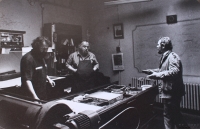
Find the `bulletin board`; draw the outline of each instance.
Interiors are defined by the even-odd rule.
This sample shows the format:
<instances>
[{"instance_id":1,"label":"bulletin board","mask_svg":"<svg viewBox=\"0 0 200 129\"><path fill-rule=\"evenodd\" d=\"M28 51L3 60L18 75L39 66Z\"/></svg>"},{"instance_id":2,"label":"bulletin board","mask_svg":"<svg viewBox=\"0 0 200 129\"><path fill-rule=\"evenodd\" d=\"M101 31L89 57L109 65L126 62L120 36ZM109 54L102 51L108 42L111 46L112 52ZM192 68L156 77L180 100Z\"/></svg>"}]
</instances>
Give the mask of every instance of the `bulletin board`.
<instances>
[{"instance_id":1,"label":"bulletin board","mask_svg":"<svg viewBox=\"0 0 200 129\"><path fill-rule=\"evenodd\" d=\"M178 23L174 24L168 24L164 23L160 24L144 25L136 26L136 27L133 31L133 35L134 65L138 70L140 72L144 69L154 68L158 68L159 64L159 60L161 56L157 52L157 42L159 38L165 36L169 36L171 39L173 46L173 51L177 53L180 57L183 65L183 75L194 76L200 76L200 19L195 19L197 20L185 21L179 21Z\"/></svg>"}]
</instances>

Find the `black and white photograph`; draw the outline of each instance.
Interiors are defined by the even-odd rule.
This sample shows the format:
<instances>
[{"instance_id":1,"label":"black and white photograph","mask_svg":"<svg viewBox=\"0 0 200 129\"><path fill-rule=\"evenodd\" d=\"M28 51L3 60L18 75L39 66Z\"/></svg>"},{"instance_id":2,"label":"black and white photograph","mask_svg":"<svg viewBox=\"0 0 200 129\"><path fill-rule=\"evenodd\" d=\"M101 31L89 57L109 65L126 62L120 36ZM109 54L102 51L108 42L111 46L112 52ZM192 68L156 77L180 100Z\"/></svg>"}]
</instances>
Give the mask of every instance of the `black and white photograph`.
<instances>
[{"instance_id":1,"label":"black and white photograph","mask_svg":"<svg viewBox=\"0 0 200 129\"><path fill-rule=\"evenodd\" d=\"M200 26L200 0L0 0L0 129L200 129Z\"/></svg>"},{"instance_id":2,"label":"black and white photograph","mask_svg":"<svg viewBox=\"0 0 200 129\"><path fill-rule=\"evenodd\" d=\"M123 24L121 23L117 23L119 24L114 24L113 27L114 39L123 39L124 37L123 28Z\"/></svg>"}]
</instances>

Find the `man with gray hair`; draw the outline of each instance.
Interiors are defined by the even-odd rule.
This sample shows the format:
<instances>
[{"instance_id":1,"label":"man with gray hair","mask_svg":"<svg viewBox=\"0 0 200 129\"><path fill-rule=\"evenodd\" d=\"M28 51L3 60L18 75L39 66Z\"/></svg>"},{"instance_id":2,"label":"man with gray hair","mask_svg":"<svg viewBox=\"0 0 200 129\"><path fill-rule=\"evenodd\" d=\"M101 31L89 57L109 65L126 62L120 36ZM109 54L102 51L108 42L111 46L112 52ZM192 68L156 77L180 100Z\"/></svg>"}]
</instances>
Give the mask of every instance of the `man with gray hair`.
<instances>
[{"instance_id":1,"label":"man with gray hair","mask_svg":"<svg viewBox=\"0 0 200 129\"><path fill-rule=\"evenodd\" d=\"M163 37L161 38L160 38L157 44L158 54L162 54L162 56L160 60L160 63L159 68L155 69L151 69L143 70L144 73L149 74L147 77L151 79L158 79L160 83L159 84L159 97L162 98L164 106L164 114L163 112L164 118L164 124L166 129L174 129L176 124L176 128L181 129L185 128L189 129L188 125L187 124L183 118L181 113L180 110L180 105L181 99L182 97L185 93L182 75L182 65L181 61L179 57L176 53L171 51L173 48L172 43L169 37Z\"/></svg>"}]
</instances>

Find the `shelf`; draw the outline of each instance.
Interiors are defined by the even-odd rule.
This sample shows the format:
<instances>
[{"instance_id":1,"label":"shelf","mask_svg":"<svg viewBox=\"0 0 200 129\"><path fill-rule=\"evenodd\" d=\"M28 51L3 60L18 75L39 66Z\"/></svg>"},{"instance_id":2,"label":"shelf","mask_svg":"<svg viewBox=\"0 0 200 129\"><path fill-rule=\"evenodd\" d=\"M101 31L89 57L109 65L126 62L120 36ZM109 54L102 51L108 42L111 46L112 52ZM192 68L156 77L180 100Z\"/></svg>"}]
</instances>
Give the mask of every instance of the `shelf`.
<instances>
[{"instance_id":1,"label":"shelf","mask_svg":"<svg viewBox=\"0 0 200 129\"><path fill-rule=\"evenodd\" d=\"M23 34L27 33L24 31L8 30L0 30L0 47L3 48L17 48L22 47L24 46L23 35Z\"/></svg>"}]
</instances>

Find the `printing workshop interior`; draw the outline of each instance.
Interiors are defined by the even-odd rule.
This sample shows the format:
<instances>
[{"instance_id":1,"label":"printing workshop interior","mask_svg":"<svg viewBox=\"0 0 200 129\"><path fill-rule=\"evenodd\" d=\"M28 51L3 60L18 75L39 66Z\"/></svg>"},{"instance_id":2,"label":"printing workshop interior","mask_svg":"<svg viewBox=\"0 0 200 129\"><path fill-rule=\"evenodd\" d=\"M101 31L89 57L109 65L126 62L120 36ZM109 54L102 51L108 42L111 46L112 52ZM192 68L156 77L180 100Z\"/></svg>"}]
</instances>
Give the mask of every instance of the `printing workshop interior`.
<instances>
[{"instance_id":1,"label":"printing workshop interior","mask_svg":"<svg viewBox=\"0 0 200 129\"><path fill-rule=\"evenodd\" d=\"M0 129L174 129L175 126L178 129L199 129L200 111L200 35L200 0L0 0ZM180 119L177 123L176 118L181 119L178 115L183 116L183 124ZM168 106L169 101L176 104ZM169 112L173 114L168 116Z\"/></svg>"}]
</instances>

